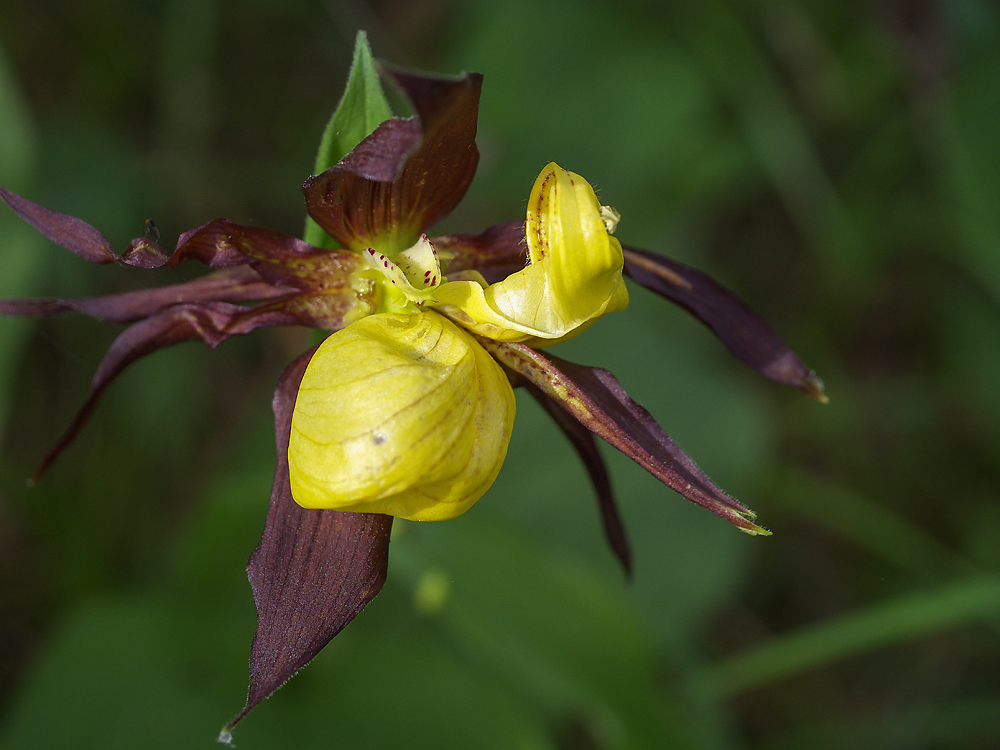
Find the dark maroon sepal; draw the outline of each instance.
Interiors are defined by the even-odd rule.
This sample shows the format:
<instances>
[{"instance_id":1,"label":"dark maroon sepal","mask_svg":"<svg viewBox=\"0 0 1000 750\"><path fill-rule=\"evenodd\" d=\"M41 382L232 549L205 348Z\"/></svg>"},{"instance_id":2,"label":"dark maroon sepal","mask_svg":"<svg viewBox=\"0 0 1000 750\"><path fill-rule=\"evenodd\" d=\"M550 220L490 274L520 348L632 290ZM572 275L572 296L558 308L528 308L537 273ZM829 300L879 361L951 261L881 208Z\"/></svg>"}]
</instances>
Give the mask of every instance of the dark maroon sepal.
<instances>
[{"instance_id":1,"label":"dark maroon sepal","mask_svg":"<svg viewBox=\"0 0 1000 750\"><path fill-rule=\"evenodd\" d=\"M148 238L135 239L123 255L118 256L100 231L82 220L44 207L0 187L0 196L15 212L18 216L52 241L87 261L100 264L119 262L143 268L156 268L166 264L168 257L155 241Z\"/></svg>"},{"instance_id":2,"label":"dark maroon sepal","mask_svg":"<svg viewBox=\"0 0 1000 750\"><path fill-rule=\"evenodd\" d=\"M615 447L681 495L750 533L769 533L752 522L753 512L721 491L674 442L643 407L631 399L613 375L605 370L577 365L517 343L505 343L479 338L480 343L499 361L535 385L585 427Z\"/></svg>"},{"instance_id":3,"label":"dark maroon sepal","mask_svg":"<svg viewBox=\"0 0 1000 750\"><path fill-rule=\"evenodd\" d=\"M245 708L222 730L225 736L252 709L276 690L309 661L363 609L380 590L386 578L392 517L386 515L303 509L295 503L291 495L287 454L292 413L299 384L313 351L297 358L281 375L273 400L277 454L277 463L271 499L263 536L248 562L247 570L256 605L258 623L250 654L250 686Z\"/></svg>"},{"instance_id":4,"label":"dark maroon sepal","mask_svg":"<svg viewBox=\"0 0 1000 750\"><path fill-rule=\"evenodd\" d=\"M0 300L0 314L15 316L48 316L71 312L78 312L106 322L129 323L152 315L172 305L216 301L231 303L272 300L288 296L294 289L278 287L261 280L259 276L248 268L223 271L180 284L157 287L118 294L79 299L34 298Z\"/></svg>"},{"instance_id":5,"label":"dark maroon sepal","mask_svg":"<svg viewBox=\"0 0 1000 750\"><path fill-rule=\"evenodd\" d=\"M229 222L223 219L217 219L181 234L174 252L169 259L169 266L174 267L187 260L194 260L214 268L228 268L248 264L251 258L243 253L229 237L227 233Z\"/></svg>"},{"instance_id":6,"label":"dark maroon sepal","mask_svg":"<svg viewBox=\"0 0 1000 750\"><path fill-rule=\"evenodd\" d=\"M274 230L238 225L224 219L217 219L180 236L176 250L169 260L171 266L193 259L212 267L225 268L246 264L254 268L263 279L272 284L291 287L306 291L328 291L335 286L344 287L349 284L348 274L364 265L363 259L355 253L317 248L299 239Z\"/></svg>"},{"instance_id":7,"label":"dark maroon sepal","mask_svg":"<svg viewBox=\"0 0 1000 750\"><path fill-rule=\"evenodd\" d=\"M44 458L29 481L37 481L53 462L74 439L88 420L105 390L126 367L138 359L157 350L185 341L199 339L212 348L233 336L245 334L262 327L296 324L300 322L293 314L282 309L252 308L221 302L173 305L125 329L112 343L97 369L91 384L91 393L74 418L68 429Z\"/></svg>"},{"instance_id":8,"label":"dark maroon sepal","mask_svg":"<svg viewBox=\"0 0 1000 750\"><path fill-rule=\"evenodd\" d=\"M403 249L457 206L470 184L480 157L475 142L482 75L470 73L456 79L440 79L388 71L413 103L418 116L411 120L392 119L384 123L335 166L302 184L309 215L342 245L356 251L377 245L384 253Z\"/></svg>"},{"instance_id":9,"label":"dark maroon sepal","mask_svg":"<svg viewBox=\"0 0 1000 750\"><path fill-rule=\"evenodd\" d=\"M827 401L821 381L768 326L765 322L734 294L703 273L677 262L646 251L625 247L625 273L636 282L684 308L709 327L733 354L766 377L782 384L789 385L822 402Z\"/></svg>"},{"instance_id":10,"label":"dark maroon sepal","mask_svg":"<svg viewBox=\"0 0 1000 750\"><path fill-rule=\"evenodd\" d=\"M386 183L394 181L401 176L409 158L419 149L422 143L421 120L414 118L405 119L393 118L380 124L371 136L365 138L338 164L355 176L367 180Z\"/></svg>"},{"instance_id":11,"label":"dark maroon sepal","mask_svg":"<svg viewBox=\"0 0 1000 750\"><path fill-rule=\"evenodd\" d=\"M555 400L530 382L527 386L530 393L553 419L578 453L586 469L597 496L604 529L609 545L621 564L627 577L631 577L632 569L630 548L621 518L617 508L606 466L591 432Z\"/></svg>"},{"instance_id":12,"label":"dark maroon sepal","mask_svg":"<svg viewBox=\"0 0 1000 750\"><path fill-rule=\"evenodd\" d=\"M509 221L492 226L480 234L459 234L439 236L431 240L442 259L448 259L445 274L471 269L480 271L489 283L495 283L524 268L528 262L524 221Z\"/></svg>"}]
</instances>

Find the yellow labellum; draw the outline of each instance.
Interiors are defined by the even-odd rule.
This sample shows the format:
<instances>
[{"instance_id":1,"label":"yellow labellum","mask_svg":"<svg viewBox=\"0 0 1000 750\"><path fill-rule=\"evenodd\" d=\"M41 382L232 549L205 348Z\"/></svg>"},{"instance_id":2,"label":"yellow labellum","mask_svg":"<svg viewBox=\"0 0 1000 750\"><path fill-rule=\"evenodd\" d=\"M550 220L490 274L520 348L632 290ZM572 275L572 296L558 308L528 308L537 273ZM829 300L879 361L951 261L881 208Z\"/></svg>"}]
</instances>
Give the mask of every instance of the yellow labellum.
<instances>
[{"instance_id":1,"label":"yellow labellum","mask_svg":"<svg viewBox=\"0 0 1000 750\"><path fill-rule=\"evenodd\" d=\"M474 332L501 341L522 341L534 338L550 340L564 338L606 312L624 309L628 303L628 294L622 277L623 253L620 243L610 235L618 221L617 211L601 205L589 183L578 175L551 163L539 174L529 198L526 229L530 265L502 281L488 286L476 280L457 280L444 283L434 291L434 297L441 310Z\"/></svg>"},{"instance_id":2,"label":"yellow labellum","mask_svg":"<svg viewBox=\"0 0 1000 750\"><path fill-rule=\"evenodd\" d=\"M383 513L413 520L442 520L462 514L491 486L502 464L510 438L515 410L514 394L502 369L471 335L434 311L408 314L377 314L362 319L328 337L311 359L299 389L292 420L288 455L292 495L304 507Z\"/></svg>"}]
</instances>

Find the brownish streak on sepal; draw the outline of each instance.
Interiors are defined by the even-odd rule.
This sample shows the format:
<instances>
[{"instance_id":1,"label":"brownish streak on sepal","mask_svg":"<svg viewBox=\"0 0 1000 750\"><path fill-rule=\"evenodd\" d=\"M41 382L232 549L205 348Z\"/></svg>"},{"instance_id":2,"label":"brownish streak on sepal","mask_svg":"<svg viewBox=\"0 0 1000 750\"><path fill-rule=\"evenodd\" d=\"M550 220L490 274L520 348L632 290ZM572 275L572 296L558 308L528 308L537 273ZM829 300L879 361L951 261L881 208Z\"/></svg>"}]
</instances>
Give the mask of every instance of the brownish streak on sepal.
<instances>
[{"instance_id":1,"label":"brownish streak on sepal","mask_svg":"<svg viewBox=\"0 0 1000 750\"><path fill-rule=\"evenodd\" d=\"M250 655L250 684L246 706L222 731L227 732L252 710L306 664L372 600L385 582L392 517L384 515L305 509L295 503L290 492L287 454L292 413L301 378L315 349L297 358L281 376L273 399L277 460L272 495L263 536L246 565L259 620Z\"/></svg>"},{"instance_id":2,"label":"brownish streak on sepal","mask_svg":"<svg viewBox=\"0 0 1000 750\"><path fill-rule=\"evenodd\" d=\"M641 270L652 274L667 284L685 291L690 291L694 288L691 283L679 273L668 266L666 259L657 258L653 259L652 255L630 249L625 251L625 258L631 270Z\"/></svg>"},{"instance_id":3,"label":"brownish streak on sepal","mask_svg":"<svg viewBox=\"0 0 1000 750\"><path fill-rule=\"evenodd\" d=\"M605 370L576 365L548 354L544 355L524 344L499 342L477 337L482 345L501 363L523 375L589 430L615 447L684 497L729 521L742 530L754 534L769 534L753 522L753 512L721 491L674 442L643 407L630 398L613 375Z\"/></svg>"},{"instance_id":4,"label":"brownish streak on sepal","mask_svg":"<svg viewBox=\"0 0 1000 750\"><path fill-rule=\"evenodd\" d=\"M482 76L471 73L457 79L440 79L390 72L413 102L419 116L409 120L392 119L382 124L337 165L302 184L310 217L343 246L359 251L377 245L384 253L402 250L454 208L463 197L473 177L479 157L475 142Z\"/></svg>"},{"instance_id":5,"label":"brownish streak on sepal","mask_svg":"<svg viewBox=\"0 0 1000 750\"><path fill-rule=\"evenodd\" d=\"M126 367L138 359L157 350L185 341L199 339L212 349L232 336L245 334L262 327L296 324L300 322L294 315L280 308L247 308L223 302L204 302L206 303L174 305L128 327L112 343L97 369L91 384L91 393L65 432L40 463L28 483L37 481L67 446L71 443L88 420L105 390Z\"/></svg>"},{"instance_id":6,"label":"brownish streak on sepal","mask_svg":"<svg viewBox=\"0 0 1000 750\"><path fill-rule=\"evenodd\" d=\"M597 496L604 529L609 545L623 567L626 577L630 579L632 574L631 553L624 527L615 500L606 466L591 432L553 398L531 383L526 383L527 390L545 410L562 431L577 452L586 469Z\"/></svg>"},{"instance_id":7,"label":"brownish streak on sepal","mask_svg":"<svg viewBox=\"0 0 1000 750\"><path fill-rule=\"evenodd\" d=\"M679 305L705 324L735 356L766 377L779 383L791 386L824 403L828 401L821 381L770 328L765 322L734 294L707 275L680 263L655 254L625 246L625 274L639 284Z\"/></svg>"},{"instance_id":8,"label":"brownish streak on sepal","mask_svg":"<svg viewBox=\"0 0 1000 750\"><path fill-rule=\"evenodd\" d=\"M297 238L274 230L238 225L224 219L216 219L182 235L169 263L173 267L186 260L194 259L217 269L249 264L265 281L274 285L291 287L311 292L326 291L347 286L350 273L366 265L357 253L317 248Z\"/></svg>"}]
</instances>

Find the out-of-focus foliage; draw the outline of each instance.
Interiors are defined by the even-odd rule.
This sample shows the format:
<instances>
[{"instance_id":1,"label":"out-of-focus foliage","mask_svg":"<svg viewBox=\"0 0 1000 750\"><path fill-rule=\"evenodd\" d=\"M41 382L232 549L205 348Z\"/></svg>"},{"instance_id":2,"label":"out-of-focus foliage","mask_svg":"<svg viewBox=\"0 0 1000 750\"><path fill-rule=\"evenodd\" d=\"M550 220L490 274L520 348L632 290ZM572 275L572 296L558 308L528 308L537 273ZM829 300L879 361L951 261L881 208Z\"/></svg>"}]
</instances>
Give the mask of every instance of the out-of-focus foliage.
<instances>
[{"instance_id":1,"label":"out-of-focus foliage","mask_svg":"<svg viewBox=\"0 0 1000 750\"><path fill-rule=\"evenodd\" d=\"M952 2L573 2L563 0L416 3L132 1L82 3L6 0L0 7L0 184L98 226L120 249L152 216L166 239L217 216L297 233L302 226L301 184L342 87L356 28L367 28L376 56L438 72L476 70L485 74L479 136L482 163L470 193L442 231L467 231L524 214L524 197L539 169L551 160L586 176L623 216L617 237L709 271L753 305L825 379L832 403L826 408L756 377L683 313L636 289L629 306L558 349L559 356L610 368L714 480L752 506L774 537L753 539L691 506L618 455L608 455L635 552L635 581L625 584L601 538L598 515L582 467L553 424L522 393L513 443L498 482L467 516L443 524L399 524L385 591L331 646L239 728L240 747L802 748L993 747L1000 738L1000 257L1000 12L987 0ZM254 611L242 567L263 526L273 462L269 398L279 371L309 342L307 331L267 331L210 352L188 344L136 364L112 389L80 440L36 488L22 482L84 397L92 370L114 331L69 317L35 324L0 319L0 743L5 747L195 747L207 742L241 704ZM137 269L91 268L38 236L0 212L0 294L73 296L131 288L152 278Z\"/></svg>"}]
</instances>

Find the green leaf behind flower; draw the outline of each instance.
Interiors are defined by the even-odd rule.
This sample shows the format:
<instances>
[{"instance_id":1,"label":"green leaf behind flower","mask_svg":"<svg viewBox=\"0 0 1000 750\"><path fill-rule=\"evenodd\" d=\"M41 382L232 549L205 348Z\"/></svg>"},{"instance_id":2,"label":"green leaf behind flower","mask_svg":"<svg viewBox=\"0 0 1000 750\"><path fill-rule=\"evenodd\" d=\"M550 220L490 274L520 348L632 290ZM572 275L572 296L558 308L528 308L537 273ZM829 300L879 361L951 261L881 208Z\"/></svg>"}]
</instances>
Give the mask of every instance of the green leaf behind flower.
<instances>
[{"instance_id":1,"label":"green leaf behind flower","mask_svg":"<svg viewBox=\"0 0 1000 750\"><path fill-rule=\"evenodd\" d=\"M318 175L337 163L383 122L392 117L391 109L383 93L365 31L358 31L352 64L344 93L323 134L313 172ZM319 247L336 248L336 243L311 217L307 217L304 238L306 242Z\"/></svg>"}]
</instances>

